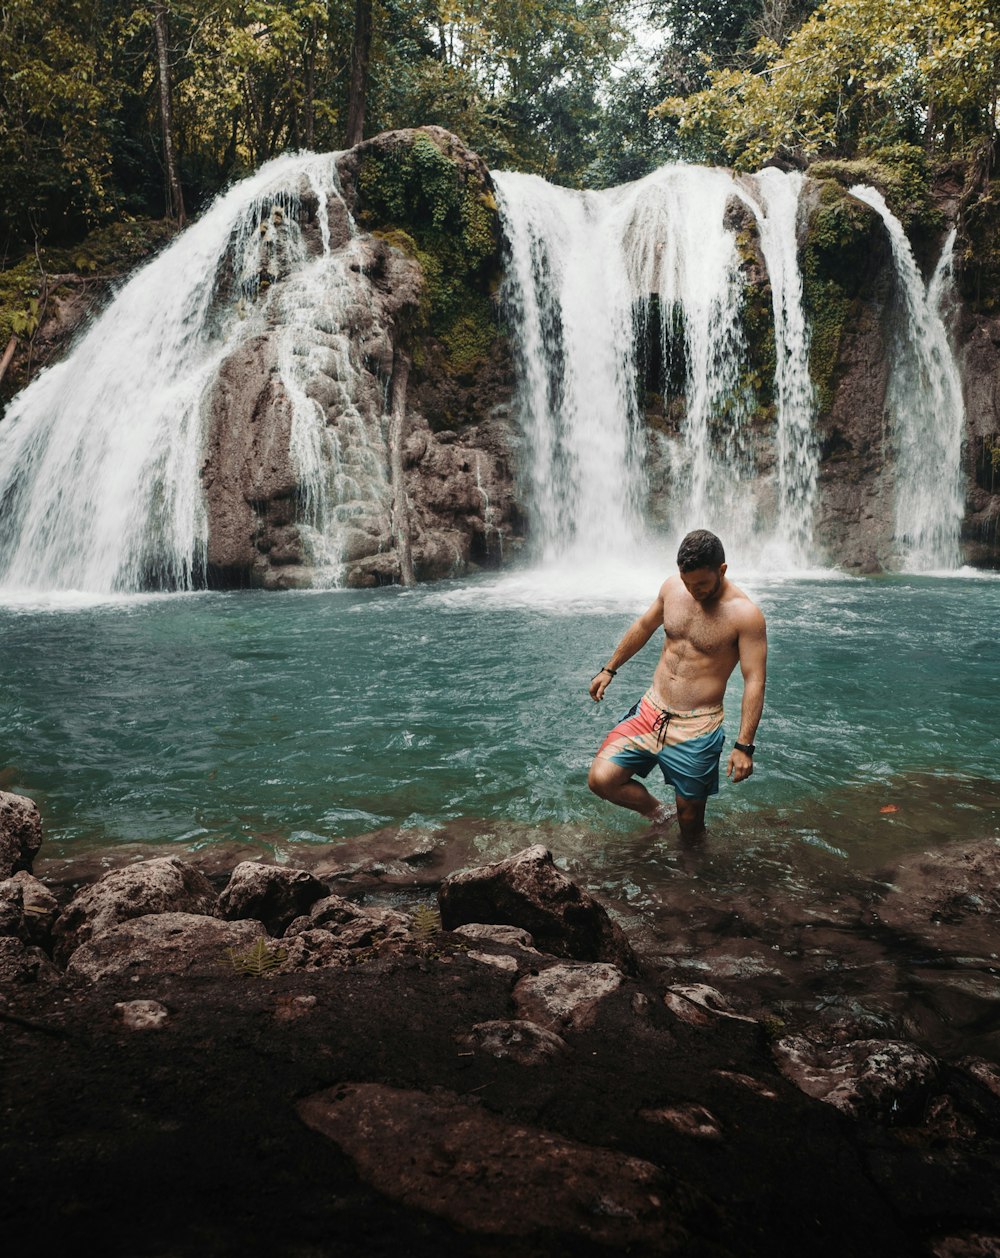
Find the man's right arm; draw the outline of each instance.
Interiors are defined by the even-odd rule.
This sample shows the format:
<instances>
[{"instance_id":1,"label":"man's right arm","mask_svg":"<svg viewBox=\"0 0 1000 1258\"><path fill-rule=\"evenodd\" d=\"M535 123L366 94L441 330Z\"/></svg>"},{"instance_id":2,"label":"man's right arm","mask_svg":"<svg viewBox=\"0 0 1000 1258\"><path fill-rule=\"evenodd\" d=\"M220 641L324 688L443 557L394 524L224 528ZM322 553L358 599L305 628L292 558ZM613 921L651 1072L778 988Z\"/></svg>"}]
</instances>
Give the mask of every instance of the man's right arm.
<instances>
[{"instance_id":1,"label":"man's right arm","mask_svg":"<svg viewBox=\"0 0 1000 1258\"><path fill-rule=\"evenodd\" d=\"M620 641L608 661L608 667L616 670L638 652L664 623L663 589L646 612L634 621ZM611 674L602 670L591 681L589 691L592 698L598 702L602 700L605 691L612 680Z\"/></svg>"}]
</instances>

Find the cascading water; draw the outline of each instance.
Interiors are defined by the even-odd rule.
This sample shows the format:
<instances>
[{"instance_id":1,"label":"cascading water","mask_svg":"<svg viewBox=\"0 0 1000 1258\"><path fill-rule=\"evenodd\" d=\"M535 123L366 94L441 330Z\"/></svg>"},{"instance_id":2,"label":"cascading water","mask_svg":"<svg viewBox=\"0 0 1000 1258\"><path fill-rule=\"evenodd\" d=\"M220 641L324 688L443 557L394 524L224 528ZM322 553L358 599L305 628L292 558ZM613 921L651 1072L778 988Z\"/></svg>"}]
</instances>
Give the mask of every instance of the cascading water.
<instances>
[{"instance_id":1,"label":"cascading water","mask_svg":"<svg viewBox=\"0 0 1000 1258\"><path fill-rule=\"evenodd\" d=\"M571 548L597 555L633 542L640 529L642 469L635 385L633 295L623 257L620 229L613 221L607 197L552 186L536 176L500 172L494 176L511 251L502 297L516 335L520 372L520 414L529 449L530 500L543 559L551 559Z\"/></svg>"},{"instance_id":2,"label":"cascading water","mask_svg":"<svg viewBox=\"0 0 1000 1258\"><path fill-rule=\"evenodd\" d=\"M776 362L774 391L777 411L776 450L778 474L776 548L785 566L797 567L810 561L818 463L818 449L815 434L815 394L809 370L809 336L803 303L803 283L797 255L797 221L804 176L797 172L784 174L770 167L747 179L754 195L746 201L756 216L761 246L771 286Z\"/></svg>"},{"instance_id":3,"label":"cascading water","mask_svg":"<svg viewBox=\"0 0 1000 1258\"><path fill-rule=\"evenodd\" d=\"M300 466L306 519L316 539L313 559L335 576L336 511L350 494L370 496L385 479L383 450L373 455L371 435L351 441L352 461L340 458L307 386L317 354L334 355L344 390L344 423L350 426L350 355L337 315L351 298L350 248L332 255L325 209L328 197L339 196L334 155L280 156L220 197L196 223L130 280L64 361L45 372L13 401L0 428L0 585L10 589L114 591L192 588L206 562L206 518L199 478L206 424L206 402L223 361L241 341L269 326L283 327L278 353L280 377L293 406L292 445ZM310 259L297 219L303 186L319 199L322 256ZM292 275L287 285L266 287L280 273Z\"/></svg>"},{"instance_id":4,"label":"cascading water","mask_svg":"<svg viewBox=\"0 0 1000 1258\"><path fill-rule=\"evenodd\" d=\"M636 344L649 317L657 318L664 369L683 363L684 416L678 440L670 441L669 532L674 538L699 525L749 539L756 528L776 535L782 560L790 567L806 561L810 547L816 475L812 388L808 371L808 344L796 250L796 218L802 176L769 171L742 185L724 170L668 165L636 183L598 193L573 193L528 175L494 174L510 255L503 295L518 354L521 420L528 438L537 541L546 559L576 548L590 555L617 554L640 538L647 452L639 415ZM744 284L735 230L727 221L727 207L737 197L750 207L759 224L762 249L771 275L778 346L778 468L774 519L757 521L753 452L747 428L755 397L745 382L746 349L741 316Z\"/></svg>"},{"instance_id":5,"label":"cascading water","mask_svg":"<svg viewBox=\"0 0 1000 1258\"><path fill-rule=\"evenodd\" d=\"M931 282L924 284L904 229L876 189L856 184L850 194L869 206L882 218L889 236L905 319L898 329L888 399L896 456L895 534L903 570L915 572L954 569L959 566L959 534L964 506L961 473L961 452L965 421L961 380L943 320L955 233L950 234Z\"/></svg>"}]
</instances>

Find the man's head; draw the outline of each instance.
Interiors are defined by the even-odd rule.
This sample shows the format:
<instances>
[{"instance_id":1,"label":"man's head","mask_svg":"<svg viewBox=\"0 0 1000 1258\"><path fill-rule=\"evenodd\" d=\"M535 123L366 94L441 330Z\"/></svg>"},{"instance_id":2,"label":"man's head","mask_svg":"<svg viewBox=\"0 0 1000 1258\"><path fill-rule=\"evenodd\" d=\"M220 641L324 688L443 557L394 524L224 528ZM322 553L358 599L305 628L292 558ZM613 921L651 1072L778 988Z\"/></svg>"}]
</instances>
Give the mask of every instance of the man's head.
<instances>
[{"instance_id":1,"label":"man's head","mask_svg":"<svg viewBox=\"0 0 1000 1258\"><path fill-rule=\"evenodd\" d=\"M710 531L701 529L689 532L682 541L677 554L677 563L682 581L691 596L699 603L710 601L721 589L726 570L725 553L720 539Z\"/></svg>"}]
</instances>

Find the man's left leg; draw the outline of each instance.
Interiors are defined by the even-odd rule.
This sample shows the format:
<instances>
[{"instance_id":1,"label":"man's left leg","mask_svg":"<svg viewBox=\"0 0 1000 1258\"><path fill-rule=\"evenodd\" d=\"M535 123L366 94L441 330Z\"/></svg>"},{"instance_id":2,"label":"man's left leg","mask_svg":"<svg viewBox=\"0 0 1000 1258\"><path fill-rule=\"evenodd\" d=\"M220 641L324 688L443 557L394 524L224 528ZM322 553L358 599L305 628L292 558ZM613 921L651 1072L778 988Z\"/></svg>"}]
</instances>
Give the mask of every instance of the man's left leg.
<instances>
[{"instance_id":1,"label":"man's left leg","mask_svg":"<svg viewBox=\"0 0 1000 1258\"><path fill-rule=\"evenodd\" d=\"M686 844L697 844L704 838L705 832L704 821L707 799L703 798L699 799L688 798L677 793L676 796L677 812L681 841Z\"/></svg>"}]
</instances>

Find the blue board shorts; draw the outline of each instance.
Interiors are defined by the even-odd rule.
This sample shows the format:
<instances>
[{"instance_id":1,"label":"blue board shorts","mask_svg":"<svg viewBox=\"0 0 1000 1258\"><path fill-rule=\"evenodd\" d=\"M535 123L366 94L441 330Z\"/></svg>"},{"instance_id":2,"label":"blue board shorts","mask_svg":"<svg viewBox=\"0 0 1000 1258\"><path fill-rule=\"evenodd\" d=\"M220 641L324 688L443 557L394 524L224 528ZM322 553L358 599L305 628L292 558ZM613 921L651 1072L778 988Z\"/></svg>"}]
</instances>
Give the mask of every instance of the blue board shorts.
<instances>
[{"instance_id":1,"label":"blue board shorts","mask_svg":"<svg viewBox=\"0 0 1000 1258\"><path fill-rule=\"evenodd\" d=\"M610 732L597 753L598 757L630 769L644 779L655 765L659 765L665 781L674 787L677 794L688 799L703 800L719 792L719 761L725 740L722 726L724 714L722 705L677 712L659 706L648 691Z\"/></svg>"}]
</instances>

